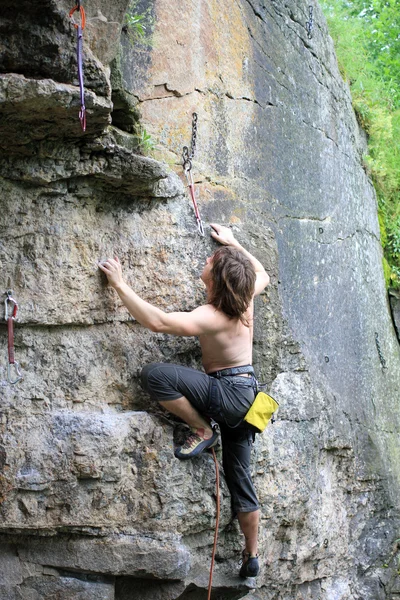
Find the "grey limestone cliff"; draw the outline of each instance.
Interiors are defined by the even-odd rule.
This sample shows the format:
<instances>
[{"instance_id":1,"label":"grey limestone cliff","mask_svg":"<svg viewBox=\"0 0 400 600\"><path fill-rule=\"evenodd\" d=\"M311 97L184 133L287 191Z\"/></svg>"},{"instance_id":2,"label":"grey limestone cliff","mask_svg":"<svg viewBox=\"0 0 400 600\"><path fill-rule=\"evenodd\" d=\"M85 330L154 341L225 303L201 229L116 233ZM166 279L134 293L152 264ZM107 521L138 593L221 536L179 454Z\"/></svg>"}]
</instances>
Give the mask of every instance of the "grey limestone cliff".
<instances>
[{"instance_id":1,"label":"grey limestone cliff","mask_svg":"<svg viewBox=\"0 0 400 600\"><path fill-rule=\"evenodd\" d=\"M190 310L204 299L199 277L204 260L214 248L208 222L230 224L239 240L262 261L271 276L271 284L256 302L254 365L280 404L278 421L256 440L253 461L254 478L262 507L260 538L262 569L257 581L240 582L236 573L242 538L231 516L229 494L223 476L221 524L212 598L260 600L394 600L400 597L399 562L400 420L400 353L384 283L375 194L362 165L366 141L353 112L348 87L342 80L323 16L315 3L313 38L307 38L308 3L302 0L197 0L187 3L151 0L82 3L88 12L83 44L88 129L83 133L78 122L79 96L75 52L75 32L66 0L2 1L0 18L0 232L1 292L12 289L20 307L14 348L25 378L14 387L6 381L6 325L0 325L0 344L4 351L0 369L0 600L148 600L205 599L215 517L214 465L210 455L185 464L173 457L174 422L149 400L140 385L140 367L151 361L174 361L200 368L200 351L196 339L171 337L144 330L127 313L97 268L98 260L118 253L128 280L142 297L167 310ZM193 168L206 237L197 236L193 211L182 176L181 147L190 143L192 112L198 113L198 139ZM145 37L136 37L125 15L143 15ZM143 155L143 141L150 135L156 146L149 157Z\"/></svg>"}]
</instances>

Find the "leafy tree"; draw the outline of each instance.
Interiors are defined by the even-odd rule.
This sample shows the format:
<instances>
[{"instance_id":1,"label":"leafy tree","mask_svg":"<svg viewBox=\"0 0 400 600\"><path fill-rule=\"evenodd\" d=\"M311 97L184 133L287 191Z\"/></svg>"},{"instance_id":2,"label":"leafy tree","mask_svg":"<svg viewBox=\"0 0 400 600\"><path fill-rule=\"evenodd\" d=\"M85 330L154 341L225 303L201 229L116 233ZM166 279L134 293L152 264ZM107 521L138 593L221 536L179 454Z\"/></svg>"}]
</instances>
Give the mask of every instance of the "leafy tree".
<instances>
[{"instance_id":1,"label":"leafy tree","mask_svg":"<svg viewBox=\"0 0 400 600\"><path fill-rule=\"evenodd\" d=\"M385 257L385 272L388 285L400 288L400 6L397 0L321 0L322 7L327 17L329 29L334 41L342 76L349 82L352 94L354 108L360 123L368 134L368 154L365 158L366 165L373 180L379 200L379 218Z\"/></svg>"}]
</instances>

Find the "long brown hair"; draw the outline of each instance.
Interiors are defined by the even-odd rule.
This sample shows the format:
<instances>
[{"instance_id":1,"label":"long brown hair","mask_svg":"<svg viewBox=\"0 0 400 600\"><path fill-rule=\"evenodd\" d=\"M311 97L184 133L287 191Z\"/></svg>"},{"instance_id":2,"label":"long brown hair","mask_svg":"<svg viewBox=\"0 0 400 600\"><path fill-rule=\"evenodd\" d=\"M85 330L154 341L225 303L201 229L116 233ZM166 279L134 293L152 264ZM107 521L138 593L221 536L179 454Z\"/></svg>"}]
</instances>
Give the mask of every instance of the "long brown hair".
<instances>
[{"instance_id":1,"label":"long brown hair","mask_svg":"<svg viewBox=\"0 0 400 600\"><path fill-rule=\"evenodd\" d=\"M256 275L254 266L250 260L239 250L230 246L223 246L215 251L212 258L212 264L211 277L212 283L209 291L208 302L217 309L225 313L228 317L238 319L247 326L250 326L244 315L249 306L254 294Z\"/></svg>"}]
</instances>

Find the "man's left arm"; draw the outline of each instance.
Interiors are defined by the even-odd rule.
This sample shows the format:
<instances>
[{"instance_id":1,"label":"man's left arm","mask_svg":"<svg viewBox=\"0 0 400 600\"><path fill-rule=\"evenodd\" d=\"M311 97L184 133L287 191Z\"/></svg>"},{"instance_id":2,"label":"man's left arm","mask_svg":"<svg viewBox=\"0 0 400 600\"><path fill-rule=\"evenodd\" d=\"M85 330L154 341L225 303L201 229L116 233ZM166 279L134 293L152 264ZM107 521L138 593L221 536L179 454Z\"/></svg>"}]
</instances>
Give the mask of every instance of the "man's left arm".
<instances>
[{"instance_id":1,"label":"man's left arm","mask_svg":"<svg viewBox=\"0 0 400 600\"><path fill-rule=\"evenodd\" d=\"M218 317L217 313L207 305L199 307L191 312L183 312L167 313L142 299L132 289L123 279L121 265L117 257L116 259L109 259L103 263L99 264L99 268L106 274L109 284L115 289L123 303L134 318L141 324L152 331L184 336L197 336L218 329L217 321Z\"/></svg>"}]
</instances>

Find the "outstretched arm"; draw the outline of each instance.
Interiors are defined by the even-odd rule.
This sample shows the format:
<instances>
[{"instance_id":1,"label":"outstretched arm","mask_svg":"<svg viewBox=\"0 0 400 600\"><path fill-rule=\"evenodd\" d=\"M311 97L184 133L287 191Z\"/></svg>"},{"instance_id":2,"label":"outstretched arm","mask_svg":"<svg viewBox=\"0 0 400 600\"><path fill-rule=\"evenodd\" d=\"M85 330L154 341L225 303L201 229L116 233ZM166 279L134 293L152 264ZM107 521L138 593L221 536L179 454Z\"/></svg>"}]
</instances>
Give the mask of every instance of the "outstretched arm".
<instances>
[{"instance_id":1,"label":"outstretched arm","mask_svg":"<svg viewBox=\"0 0 400 600\"><path fill-rule=\"evenodd\" d=\"M167 333L175 335L190 336L196 336L206 333L221 330L221 316L209 305L201 306L190 312L182 312L166 313L160 309L140 298L124 280L123 278L121 265L118 258L111 259L99 264L99 268L106 274L109 283L116 291L124 304L132 316L142 325L155 332Z\"/></svg>"},{"instance_id":2,"label":"outstretched arm","mask_svg":"<svg viewBox=\"0 0 400 600\"><path fill-rule=\"evenodd\" d=\"M223 245L227 245L232 246L238 249L246 255L252 263L255 269L256 275L255 292L255 296L260 294L270 282L270 278L262 265L253 255L240 245L240 244L235 238L231 229L220 225L211 223L211 227L215 230L211 232L211 236L217 241Z\"/></svg>"}]
</instances>

